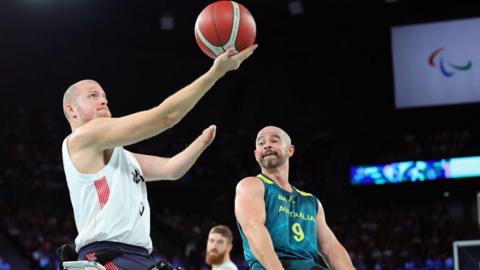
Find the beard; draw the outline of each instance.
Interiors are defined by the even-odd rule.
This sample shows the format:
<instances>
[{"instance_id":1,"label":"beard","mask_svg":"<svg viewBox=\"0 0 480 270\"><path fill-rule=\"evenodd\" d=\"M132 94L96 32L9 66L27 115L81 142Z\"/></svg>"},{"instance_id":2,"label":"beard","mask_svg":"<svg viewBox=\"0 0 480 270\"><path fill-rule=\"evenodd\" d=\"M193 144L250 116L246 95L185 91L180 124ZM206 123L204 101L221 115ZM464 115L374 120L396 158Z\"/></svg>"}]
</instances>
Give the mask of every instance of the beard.
<instances>
[{"instance_id":1,"label":"beard","mask_svg":"<svg viewBox=\"0 0 480 270\"><path fill-rule=\"evenodd\" d=\"M207 250L206 255L205 262L209 265L216 265L220 264L224 261L226 253L226 251L225 251L222 253L212 253L208 251Z\"/></svg>"},{"instance_id":2,"label":"beard","mask_svg":"<svg viewBox=\"0 0 480 270\"><path fill-rule=\"evenodd\" d=\"M112 116L111 113L107 107L107 109L97 110L93 112L91 111L86 111L81 108L83 107L79 107L78 110L78 111L80 118L83 122L87 122L97 118L109 118Z\"/></svg>"},{"instance_id":3,"label":"beard","mask_svg":"<svg viewBox=\"0 0 480 270\"><path fill-rule=\"evenodd\" d=\"M111 115L110 111L106 110L101 110L97 112L97 117L100 118L110 118L111 116Z\"/></svg>"},{"instance_id":4,"label":"beard","mask_svg":"<svg viewBox=\"0 0 480 270\"><path fill-rule=\"evenodd\" d=\"M261 167L268 169L273 169L278 167L285 163L286 159L287 158L283 155L279 153L280 154L275 155L273 159L270 155L268 158L263 157L261 158L260 159L260 163Z\"/></svg>"},{"instance_id":5,"label":"beard","mask_svg":"<svg viewBox=\"0 0 480 270\"><path fill-rule=\"evenodd\" d=\"M111 113L108 107L105 107L100 109L100 108L96 110L95 114L97 118L107 118L111 117Z\"/></svg>"}]
</instances>

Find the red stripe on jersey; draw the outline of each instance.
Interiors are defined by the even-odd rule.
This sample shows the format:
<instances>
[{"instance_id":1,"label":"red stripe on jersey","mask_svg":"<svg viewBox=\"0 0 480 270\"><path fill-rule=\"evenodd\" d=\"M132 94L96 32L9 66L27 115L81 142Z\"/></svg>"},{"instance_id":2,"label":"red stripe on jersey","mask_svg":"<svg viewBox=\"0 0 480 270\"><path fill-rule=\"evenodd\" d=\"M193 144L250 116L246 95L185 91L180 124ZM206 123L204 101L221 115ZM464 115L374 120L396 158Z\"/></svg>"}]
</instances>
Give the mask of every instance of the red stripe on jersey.
<instances>
[{"instance_id":1,"label":"red stripe on jersey","mask_svg":"<svg viewBox=\"0 0 480 270\"><path fill-rule=\"evenodd\" d=\"M109 263L106 263L104 267L105 267L106 270L118 270L117 266L111 262L107 262Z\"/></svg>"},{"instance_id":2,"label":"red stripe on jersey","mask_svg":"<svg viewBox=\"0 0 480 270\"><path fill-rule=\"evenodd\" d=\"M104 266L106 270L118 270L117 266L111 262L109 262L104 265ZM85 255L88 260L92 260L95 256L97 254L93 253L89 253Z\"/></svg>"},{"instance_id":3,"label":"red stripe on jersey","mask_svg":"<svg viewBox=\"0 0 480 270\"><path fill-rule=\"evenodd\" d=\"M109 189L109 187L105 176L95 181L94 182L95 186L98 197L99 198L100 208L103 208L108 201L110 192Z\"/></svg>"}]
</instances>

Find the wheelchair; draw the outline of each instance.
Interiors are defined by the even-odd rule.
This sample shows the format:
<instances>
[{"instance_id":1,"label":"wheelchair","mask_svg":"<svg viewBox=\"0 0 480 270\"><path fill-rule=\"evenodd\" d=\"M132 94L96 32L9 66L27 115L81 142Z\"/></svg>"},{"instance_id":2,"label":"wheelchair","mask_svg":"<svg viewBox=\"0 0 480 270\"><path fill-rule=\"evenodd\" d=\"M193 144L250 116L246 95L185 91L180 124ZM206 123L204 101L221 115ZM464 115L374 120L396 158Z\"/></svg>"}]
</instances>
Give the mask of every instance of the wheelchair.
<instances>
[{"instance_id":1,"label":"wheelchair","mask_svg":"<svg viewBox=\"0 0 480 270\"><path fill-rule=\"evenodd\" d=\"M125 255L121 248L114 248L99 252L92 258L88 260L76 260L78 256L73 246L74 245L64 244L57 251L60 257L61 261L61 266L63 270L106 270L104 264L120 256ZM163 261L145 270L185 270L181 267L173 267L170 263Z\"/></svg>"},{"instance_id":2,"label":"wheelchair","mask_svg":"<svg viewBox=\"0 0 480 270\"><path fill-rule=\"evenodd\" d=\"M106 270L104 266L97 262L93 261L88 261L85 260L81 261L66 261L62 263L62 266L64 270Z\"/></svg>"}]
</instances>

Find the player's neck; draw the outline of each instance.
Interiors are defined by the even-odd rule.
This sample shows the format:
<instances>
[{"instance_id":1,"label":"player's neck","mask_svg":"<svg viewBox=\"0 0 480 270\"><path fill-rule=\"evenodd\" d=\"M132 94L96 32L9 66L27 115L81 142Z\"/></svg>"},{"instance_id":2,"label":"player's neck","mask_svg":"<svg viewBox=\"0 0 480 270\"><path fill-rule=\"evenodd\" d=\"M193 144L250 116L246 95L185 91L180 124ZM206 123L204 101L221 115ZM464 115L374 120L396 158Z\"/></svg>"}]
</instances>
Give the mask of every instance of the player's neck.
<instances>
[{"instance_id":1,"label":"player's neck","mask_svg":"<svg viewBox=\"0 0 480 270\"><path fill-rule=\"evenodd\" d=\"M82 124L80 124L77 122L70 122L70 126L72 131L72 133L76 131L78 128L82 126Z\"/></svg>"},{"instance_id":2,"label":"player's neck","mask_svg":"<svg viewBox=\"0 0 480 270\"><path fill-rule=\"evenodd\" d=\"M293 191L288 178L288 166L289 165L285 164L283 166L272 169L270 169L262 168L262 174L264 174L270 178L272 180L281 188L287 191L291 192Z\"/></svg>"}]
</instances>

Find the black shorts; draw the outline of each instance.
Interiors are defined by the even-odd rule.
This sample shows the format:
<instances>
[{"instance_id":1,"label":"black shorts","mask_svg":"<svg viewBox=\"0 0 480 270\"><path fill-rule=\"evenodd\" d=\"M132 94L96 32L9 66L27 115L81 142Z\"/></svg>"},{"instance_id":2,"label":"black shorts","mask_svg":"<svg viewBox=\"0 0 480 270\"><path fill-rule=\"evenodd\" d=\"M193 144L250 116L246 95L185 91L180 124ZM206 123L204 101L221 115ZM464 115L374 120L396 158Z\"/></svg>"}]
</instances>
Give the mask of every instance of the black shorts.
<instances>
[{"instance_id":1,"label":"black shorts","mask_svg":"<svg viewBox=\"0 0 480 270\"><path fill-rule=\"evenodd\" d=\"M157 263L154 260L150 255L147 249L137 246L115 242L103 241L91 243L85 246L80 249L78 259L81 260L85 260L90 259L95 256L96 253L104 251L108 249L119 248L123 251L123 255L116 258L109 262L104 264L104 267L108 270L128 270L135 269L142 270L147 269L151 267Z\"/></svg>"}]
</instances>

